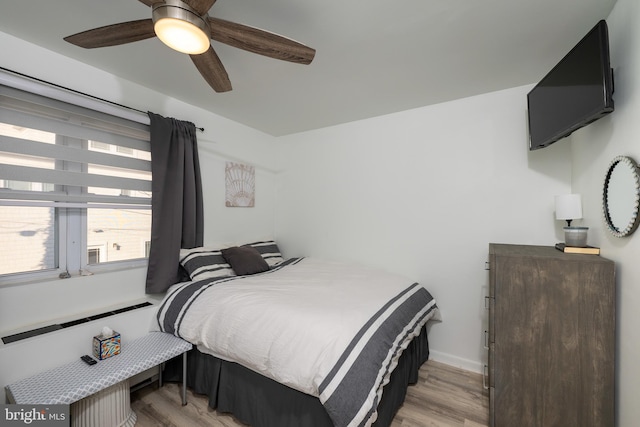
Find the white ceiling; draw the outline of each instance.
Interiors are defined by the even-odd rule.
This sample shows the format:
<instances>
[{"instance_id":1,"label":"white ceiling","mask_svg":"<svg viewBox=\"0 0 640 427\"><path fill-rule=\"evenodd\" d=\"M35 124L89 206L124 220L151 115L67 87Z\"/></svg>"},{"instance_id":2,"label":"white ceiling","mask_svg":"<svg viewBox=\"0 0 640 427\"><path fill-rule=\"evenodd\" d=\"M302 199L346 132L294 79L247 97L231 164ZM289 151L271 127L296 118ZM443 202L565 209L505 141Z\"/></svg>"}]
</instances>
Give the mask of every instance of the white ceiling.
<instances>
[{"instance_id":1,"label":"white ceiling","mask_svg":"<svg viewBox=\"0 0 640 427\"><path fill-rule=\"evenodd\" d=\"M607 18L616 0L256 0L219 0L210 11L210 15L256 27L286 36L316 49L315 59L309 66L280 61L212 42L231 79L233 91L216 94L201 77L188 56L172 51L155 38L119 46L87 50L65 43L62 37L92 28L130 20L150 18L152 9L135 0L0 0L0 30L53 51L105 70L113 74L275 136L309 130L536 82L541 79L598 20Z\"/></svg>"}]
</instances>

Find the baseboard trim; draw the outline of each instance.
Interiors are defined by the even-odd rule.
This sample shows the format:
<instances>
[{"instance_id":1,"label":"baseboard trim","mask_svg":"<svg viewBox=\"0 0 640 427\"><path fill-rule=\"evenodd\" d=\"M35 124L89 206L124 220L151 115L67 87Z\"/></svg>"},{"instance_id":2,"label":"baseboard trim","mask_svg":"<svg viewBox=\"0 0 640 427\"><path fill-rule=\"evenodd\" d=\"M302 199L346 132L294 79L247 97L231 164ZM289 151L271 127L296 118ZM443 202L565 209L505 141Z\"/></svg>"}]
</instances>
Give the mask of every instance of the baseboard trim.
<instances>
[{"instance_id":1,"label":"baseboard trim","mask_svg":"<svg viewBox=\"0 0 640 427\"><path fill-rule=\"evenodd\" d=\"M453 366L473 372L479 373L483 373L483 363L463 358L449 354L440 352L434 350L430 350L429 357L431 359L448 365Z\"/></svg>"}]
</instances>

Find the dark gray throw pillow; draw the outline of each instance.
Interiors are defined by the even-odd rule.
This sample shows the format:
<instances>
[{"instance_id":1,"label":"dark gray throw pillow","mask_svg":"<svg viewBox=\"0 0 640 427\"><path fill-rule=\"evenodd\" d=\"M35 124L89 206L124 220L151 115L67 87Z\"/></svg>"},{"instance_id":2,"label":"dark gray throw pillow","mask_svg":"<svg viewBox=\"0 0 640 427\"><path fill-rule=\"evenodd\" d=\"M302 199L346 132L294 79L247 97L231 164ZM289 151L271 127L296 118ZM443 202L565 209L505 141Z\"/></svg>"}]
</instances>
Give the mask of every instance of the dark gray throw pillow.
<instances>
[{"instance_id":1,"label":"dark gray throw pillow","mask_svg":"<svg viewBox=\"0 0 640 427\"><path fill-rule=\"evenodd\" d=\"M258 251L257 249L249 246L237 246L224 249L221 252L223 257L232 268L237 275L249 275L264 272L270 269L268 264Z\"/></svg>"}]
</instances>

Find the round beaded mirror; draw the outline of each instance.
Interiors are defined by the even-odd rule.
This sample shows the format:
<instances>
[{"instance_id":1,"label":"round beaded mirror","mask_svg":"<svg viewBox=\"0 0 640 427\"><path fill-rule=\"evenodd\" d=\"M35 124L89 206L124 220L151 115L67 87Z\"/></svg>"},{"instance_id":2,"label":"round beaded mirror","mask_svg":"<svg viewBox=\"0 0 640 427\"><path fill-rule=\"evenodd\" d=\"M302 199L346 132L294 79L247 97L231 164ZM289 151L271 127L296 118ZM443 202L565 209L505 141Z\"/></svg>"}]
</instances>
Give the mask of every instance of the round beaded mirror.
<instances>
[{"instance_id":1,"label":"round beaded mirror","mask_svg":"<svg viewBox=\"0 0 640 427\"><path fill-rule=\"evenodd\" d=\"M638 215L640 203L640 177L637 164L634 160L626 156L618 156L613 159L608 168L603 187L603 216L608 229L614 236L619 237L627 236L633 233L639 225L640 219Z\"/></svg>"}]
</instances>

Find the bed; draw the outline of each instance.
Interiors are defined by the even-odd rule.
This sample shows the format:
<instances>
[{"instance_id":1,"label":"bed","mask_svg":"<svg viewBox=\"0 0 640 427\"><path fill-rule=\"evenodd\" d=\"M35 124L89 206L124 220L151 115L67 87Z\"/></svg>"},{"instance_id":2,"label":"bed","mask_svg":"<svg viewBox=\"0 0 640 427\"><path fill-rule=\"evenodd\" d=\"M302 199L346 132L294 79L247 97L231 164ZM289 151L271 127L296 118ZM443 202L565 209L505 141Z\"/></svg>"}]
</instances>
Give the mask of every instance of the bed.
<instances>
[{"instance_id":1,"label":"bed","mask_svg":"<svg viewBox=\"0 0 640 427\"><path fill-rule=\"evenodd\" d=\"M181 251L181 263L191 278L169 289L157 312L155 328L182 338L197 346L189 355L187 384L196 392L207 394L211 408L233 413L242 422L258 427L388 426L404 398L408 385L416 381L419 367L428 357L427 321L439 318L438 308L432 296L424 287L401 276L362 266L313 258L294 258L283 260L275 243L268 241L218 250L198 248Z\"/></svg>"}]
</instances>

